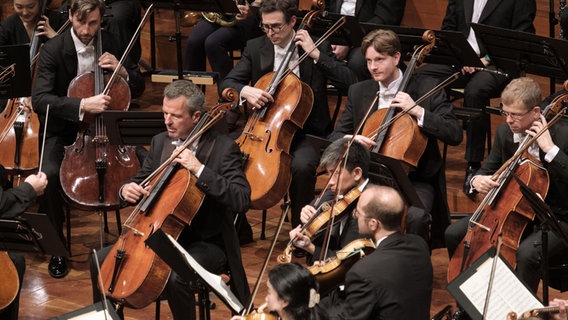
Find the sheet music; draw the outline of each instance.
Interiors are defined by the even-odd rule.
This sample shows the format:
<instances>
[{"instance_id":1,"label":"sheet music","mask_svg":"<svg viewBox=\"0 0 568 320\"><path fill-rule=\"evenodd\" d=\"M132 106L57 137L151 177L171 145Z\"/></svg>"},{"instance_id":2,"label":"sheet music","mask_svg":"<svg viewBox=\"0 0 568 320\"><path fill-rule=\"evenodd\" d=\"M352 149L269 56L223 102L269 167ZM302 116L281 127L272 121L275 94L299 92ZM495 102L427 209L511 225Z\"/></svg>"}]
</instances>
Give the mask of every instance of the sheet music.
<instances>
[{"instance_id":1,"label":"sheet music","mask_svg":"<svg viewBox=\"0 0 568 320\"><path fill-rule=\"evenodd\" d=\"M203 268L175 239L168 234L166 234L171 242L183 255L186 261L191 267L214 291L228 303L235 312L240 313L244 308L244 307L234 294L230 291L229 287L225 284L221 277L210 272Z\"/></svg>"},{"instance_id":2,"label":"sheet music","mask_svg":"<svg viewBox=\"0 0 568 320\"><path fill-rule=\"evenodd\" d=\"M93 311L74 317L68 319L70 320L96 320L109 319L113 319L108 310L99 310L97 311Z\"/></svg>"},{"instance_id":3,"label":"sheet music","mask_svg":"<svg viewBox=\"0 0 568 320\"><path fill-rule=\"evenodd\" d=\"M527 310L543 307L542 303L529 291L505 263L500 257L497 262L496 270L488 308L487 319L491 320L496 319L506 319L507 314L512 311L519 314ZM489 258L478 267L473 275L459 286L460 290L468 297L470 301L480 314L482 315L486 296L493 258Z\"/></svg>"}]
</instances>

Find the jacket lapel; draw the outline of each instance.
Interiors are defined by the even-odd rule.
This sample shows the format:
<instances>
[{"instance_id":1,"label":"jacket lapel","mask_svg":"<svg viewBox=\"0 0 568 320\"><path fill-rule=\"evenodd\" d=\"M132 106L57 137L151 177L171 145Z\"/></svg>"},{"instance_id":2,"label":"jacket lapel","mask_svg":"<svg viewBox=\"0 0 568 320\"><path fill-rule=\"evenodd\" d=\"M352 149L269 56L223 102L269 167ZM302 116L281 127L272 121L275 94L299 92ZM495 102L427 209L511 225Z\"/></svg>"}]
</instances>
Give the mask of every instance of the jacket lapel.
<instances>
[{"instance_id":1,"label":"jacket lapel","mask_svg":"<svg viewBox=\"0 0 568 320\"><path fill-rule=\"evenodd\" d=\"M64 35L64 39L63 40L64 44L63 48L64 52L63 51L64 59L68 62L64 64L64 68L66 69L66 73L74 77L77 75L78 63L77 57L76 50L71 34L71 29L70 27Z\"/></svg>"},{"instance_id":2,"label":"jacket lapel","mask_svg":"<svg viewBox=\"0 0 568 320\"><path fill-rule=\"evenodd\" d=\"M274 47L270 40L265 36L262 44L260 50L260 66L261 74L265 74L269 72L273 71L274 65Z\"/></svg>"},{"instance_id":3,"label":"jacket lapel","mask_svg":"<svg viewBox=\"0 0 568 320\"><path fill-rule=\"evenodd\" d=\"M500 3L503 0L488 0L481 14L479 21L480 25L488 16L492 15L491 14Z\"/></svg>"}]
</instances>

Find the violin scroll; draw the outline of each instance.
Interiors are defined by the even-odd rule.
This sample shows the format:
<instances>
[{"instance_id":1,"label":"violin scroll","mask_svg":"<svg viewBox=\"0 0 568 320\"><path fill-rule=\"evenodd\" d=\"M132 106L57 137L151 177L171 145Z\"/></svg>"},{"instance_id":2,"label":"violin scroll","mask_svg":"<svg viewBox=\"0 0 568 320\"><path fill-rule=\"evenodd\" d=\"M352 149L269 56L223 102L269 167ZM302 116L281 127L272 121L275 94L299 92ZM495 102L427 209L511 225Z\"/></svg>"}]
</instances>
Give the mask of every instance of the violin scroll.
<instances>
[{"instance_id":1,"label":"violin scroll","mask_svg":"<svg viewBox=\"0 0 568 320\"><path fill-rule=\"evenodd\" d=\"M421 46L415 51L416 57L416 66L420 66L422 63L425 56L429 54L435 45L436 36L435 35L434 31L430 30L425 30L422 36L422 39L427 43Z\"/></svg>"}]
</instances>

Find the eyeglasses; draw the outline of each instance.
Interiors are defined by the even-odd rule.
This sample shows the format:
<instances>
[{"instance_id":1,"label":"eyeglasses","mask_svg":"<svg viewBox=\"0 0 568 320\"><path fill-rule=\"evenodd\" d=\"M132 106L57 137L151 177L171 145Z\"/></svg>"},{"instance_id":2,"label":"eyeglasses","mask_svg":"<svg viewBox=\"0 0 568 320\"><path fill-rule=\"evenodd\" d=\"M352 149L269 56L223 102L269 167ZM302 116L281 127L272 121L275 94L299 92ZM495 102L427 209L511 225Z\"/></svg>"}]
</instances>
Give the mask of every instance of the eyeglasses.
<instances>
[{"instance_id":1,"label":"eyeglasses","mask_svg":"<svg viewBox=\"0 0 568 320\"><path fill-rule=\"evenodd\" d=\"M372 218L370 217L368 217L359 212L356 208L354 208L352 213L353 217L357 218L370 219Z\"/></svg>"},{"instance_id":2,"label":"eyeglasses","mask_svg":"<svg viewBox=\"0 0 568 320\"><path fill-rule=\"evenodd\" d=\"M284 23L280 24L268 25L270 24L262 24L262 22L259 26L263 32L268 33L271 29L273 33L278 33L283 29L284 29L287 24Z\"/></svg>"},{"instance_id":3,"label":"eyeglasses","mask_svg":"<svg viewBox=\"0 0 568 320\"><path fill-rule=\"evenodd\" d=\"M522 114L511 113L503 110L500 110L500 114L504 117L509 117L513 120L516 121L521 120L524 116L532 111L532 109Z\"/></svg>"}]
</instances>

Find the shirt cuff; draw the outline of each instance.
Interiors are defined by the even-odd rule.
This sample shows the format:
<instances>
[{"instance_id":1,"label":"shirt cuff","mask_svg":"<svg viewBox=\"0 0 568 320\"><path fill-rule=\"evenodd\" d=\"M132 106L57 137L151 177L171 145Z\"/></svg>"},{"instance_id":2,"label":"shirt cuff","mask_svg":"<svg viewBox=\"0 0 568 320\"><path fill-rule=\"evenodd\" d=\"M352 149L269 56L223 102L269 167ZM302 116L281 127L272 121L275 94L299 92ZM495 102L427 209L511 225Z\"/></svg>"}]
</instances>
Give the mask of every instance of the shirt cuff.
<instances>
[{"instance_id":1,"label":"shirt cuff","mask_svg":"<svg viewBox=\"0 0 568 320\"><path fill-rule=\"evenodd\" d=\"M550 163L555 158L559 151L559 147L555 145L554 145L552 149L546 154L544 158L546 162Z\"/></svg>"},{"instance_id":2,"label":"shirt cuff","mask_svg":"<svg viewBox=\"0 0 568 320\"><path fill-rule=\"evenodd\" d=\"M202 164L198 171L197 170L196 177L199 178L205 167L206 166Z\"/></svg>"},{"instance_id":3,"label":"shirt cuff","mask_svg":"<svg viewBox=\"0 0 568 320\"><path fill-rule=\"evenodd\" d=\"M84 103L85 99L83 97L80 102L79 113L78 118L79 116L79 121L82 121L84 117L85 112L83 111Z\"/></svg>"},{"instance_id":4,"label":"shirt cuff","mask_svg":"<svg viewBox=\"0 0 568 320\"><path fill-rule=\"evenodd\" d=\"M420 117L420 118L417 119L417 122L418 126L422 128L424 123L424 119L425 113L424 108L423 111Z\"/></svg>"}]
</instances>

